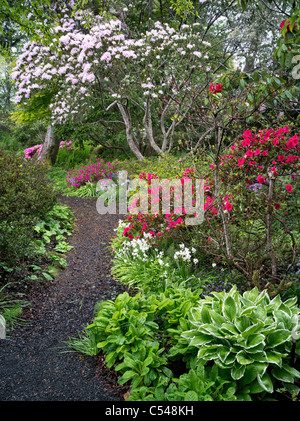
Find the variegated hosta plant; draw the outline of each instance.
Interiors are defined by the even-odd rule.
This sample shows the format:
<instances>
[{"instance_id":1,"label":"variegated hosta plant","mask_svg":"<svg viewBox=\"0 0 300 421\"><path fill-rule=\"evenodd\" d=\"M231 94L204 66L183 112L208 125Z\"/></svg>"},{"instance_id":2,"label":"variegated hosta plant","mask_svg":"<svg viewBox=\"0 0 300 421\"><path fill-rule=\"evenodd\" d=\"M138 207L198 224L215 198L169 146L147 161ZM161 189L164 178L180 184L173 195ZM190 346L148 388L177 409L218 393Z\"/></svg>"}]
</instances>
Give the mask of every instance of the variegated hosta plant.
<instances>
[{"instance_id":1,"label":"variegated hosta plant","mask_svg":"<svg viewBox=\"0 0 300 421\"><path fill-rule=\"evenodd\" d=\"M190 341L190 346L198 348L198 359L204 362L212 361L220 367L229 371L233 380L238 381L239 393L247 394L266 392L273 393L277 380L290 390L295 390L294 379L300 377L300 373L289 365L293 338L299 339L299 309L296 305L297 298L283 302L278 294L273 300L268 295L266 291L259 293L257 287L241 295L234 286L229 292L214 293L199 302L199 306L191 309L190 323L195 327L188 331L183 332L182 336Z\"/></svg>"}]
</instances>

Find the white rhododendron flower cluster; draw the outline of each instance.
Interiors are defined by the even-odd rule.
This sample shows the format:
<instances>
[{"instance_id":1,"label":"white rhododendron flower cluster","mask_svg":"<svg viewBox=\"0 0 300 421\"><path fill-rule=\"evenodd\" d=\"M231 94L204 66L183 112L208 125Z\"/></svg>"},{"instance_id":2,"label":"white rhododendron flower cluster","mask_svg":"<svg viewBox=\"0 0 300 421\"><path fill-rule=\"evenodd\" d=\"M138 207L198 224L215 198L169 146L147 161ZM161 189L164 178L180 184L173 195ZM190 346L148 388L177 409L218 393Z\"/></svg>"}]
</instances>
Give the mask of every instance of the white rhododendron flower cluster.
<instances>
[{"instance_id":1,"label":"white rhododendron flower cluster","mask_svg":"<svg viewBox=\"0 0 300 421\"><path fill-rule=\"evenodd\" d=\"M166 88L174 95L181 94L191 86L190 76L200 72L204 73L207 66L209 43L201 40L195 26L183 25L179 33L167 24L156 22L153 29L140 35L140 39L132 39L127 36L122 27L122 22L118 19L108 19L102 16L95 16L87 11L77 11L72 14L68 8L53 31L52 42L48 45L43 45L33 41L26 43L13 71L12 77L16 82L16 103L25 102L41 91L48 90L52 95L50 107L53 123L62 123L73 116L80 116L85 108L93 108L92 98L99 98L99 92L104 92L114 98L135 96L135 100L145 101L145 95L154 100L165 94ZM144 95L137 95L142 91Z\"/></svg>"}]
</instances>

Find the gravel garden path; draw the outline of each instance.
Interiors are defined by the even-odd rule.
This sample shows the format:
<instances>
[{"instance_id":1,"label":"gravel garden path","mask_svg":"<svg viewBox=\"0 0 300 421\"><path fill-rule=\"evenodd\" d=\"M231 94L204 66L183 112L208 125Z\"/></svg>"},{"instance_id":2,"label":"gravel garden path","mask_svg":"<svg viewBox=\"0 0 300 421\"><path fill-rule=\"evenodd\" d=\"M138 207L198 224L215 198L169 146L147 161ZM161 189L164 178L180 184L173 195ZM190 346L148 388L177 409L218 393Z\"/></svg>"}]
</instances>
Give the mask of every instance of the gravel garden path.
<instances>
[{"instance_id":1,"label":"gravel garden path","mask_svg":"<svg viewBox=\"0 0 300 421\"><path fill-rule=\"evenodd\" d=\"M75 214L76 224L74 233L67 241L74 247L67 255L68 266L42 291L33 293L31 299L31 309L27 311L27 325L14 329L7 340L0 340L0 401L123 401L124 387L117 386L115 373L106 369L101 356L91 357L80 355L76 353L62 353L61 351L69 337L76 337L87 324L91 323L94 315L94 305L100 301L114 298L120 293L124 292L124 287L117 283L110 275L110 253L108 247L119 219L119 215L100 215L96 212L96 199L72 197L62 197L61 202L69 206Z\"/></svg>"}]
</instances>

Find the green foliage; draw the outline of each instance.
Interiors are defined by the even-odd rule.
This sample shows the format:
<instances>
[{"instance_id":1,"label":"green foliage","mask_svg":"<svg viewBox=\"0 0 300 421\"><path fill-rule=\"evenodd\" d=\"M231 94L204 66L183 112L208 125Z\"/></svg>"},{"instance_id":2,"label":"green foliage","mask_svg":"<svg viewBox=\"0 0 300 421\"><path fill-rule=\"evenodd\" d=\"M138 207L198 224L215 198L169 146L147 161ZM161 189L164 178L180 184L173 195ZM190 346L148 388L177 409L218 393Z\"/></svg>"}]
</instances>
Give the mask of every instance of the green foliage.
<instances>
[{"instance_id":1,"label":"green foliage","mask_svg":"<svg viewBox=\"0 0 300 421\"><path fill-rule=\"evenodd\" d=\"M44 120L35 120L34 122L17 124L15 123L10 123L11 128L10 137L10 141L17 144L24 149L25 147L29 147L33 146L37 144L42 144L45 138L47 126L47 122Z\"/></svg>"},{"instance_id":2,"label":"green foliage","mask_svg":"<svg viewBox=\"0 0 300 421\"><path fill-rule=\"evenodd\" d=\"M47 212L43 218L35 225L34 229L38 234L38 236L42 238L45 243L50 243L52 237L55 236L56 242L60 242L61 240L65 238L64 235L71 235L74 223L73 222L73 214L70 209L66 206L59 204L55 204L51 210Z\"/></svg>"},{"instance_id":3,"label":"green foliage","mask_svg":"<svg viewBox=\"0 0 300 421\"><path fill-rule=\"evenodd\" d=\"M23 308L27 306L28 302L23 299L21 294L13 294L7 291L8 285L5 285L0 288L0 314L5 320L6 324L6 328L13 329L17 325L23 324L24 322L21 317L22 311L23 313Z\"/></svg>"},{"instance_id":4,"label":"green foliage","mask_svg":"<svg viewBox=\"0 0 300 421\"><path fill-rule=\"evenodd\" d=\"M215 293L201 301L197 307L191 310L190 322L194 327L182 333L182 337L188 341L189 347L197 348L197 360L206 363L212 361L222 369L227 370L233 380L238 382L238 389L241 394L273 393L275 381L279 381L284 383L293 384L295 378L300 378L300 373L289 365L293 334L299 339L299 310L295 304L297 300L295 298L282 302L279 296L271 300L265 290L261 293L255 288L240 295L234 286L229 293Z\"/></svg>"},{"instance_id":5,"label":"green foliage","mask_svg":"<svg viewBox=\"0 0 300 421\"><path fill-rule=\"evenodd\" d=\"M105 362L109 368L113 366L116 361L122 359L126 352L134 352L138 351L141 345L147 342L153 342L155 333L158 329L158 325L154 322L156 306L155 297L148 299L139 292L135 297L130 297L127 293L123 293L116 298L115 302L109 301L103 302L98 305L98 314L94 319L92 324L86 328L92 330L96 338L97 346L100 350L106 354Z\"/></svg>"},{"instance_id":6,"label":"green foliage","mask_svg":"<svg viewBox=\"0 0 300 421\"><path fill-rule=\"evenodd\" d=\"M200 291L193 291L183 288L169 288L164 293L146 295L140 292L132 297L126 292L118 296L115 301L100 302L95 308L96 314L92 324L85 329L85 334L78 338L70 339L69 345L72 349L92 355L100 352L104 353L107 367L111 368L118 362L116 370L121 372L120 385L132 380L134 386L157 384L163 379L171 377L171 372L168 366L168 356L164 348L175 335L167 335L167 329L172 327L176 330L178 326L187 315L188 311L199 299Z\"/></svg>"},{"instance_id":7,"label":"green foliage","mask_svg":"<svg viewBox=\"0 0 300 421\"><path fill-rule=\"evenodd\" d=\"M204 169L208 167L208 161L200 161L199 158L195 157L191 154L175 156L175 154L165 153L157 157L146 158L141 162L134 159L118 163L123 169L128 171L129 178L136 178L142 173L154 173L161 179L174 179L177 177L182 175L183 171L187 168L192 168L196 165L199 171L205 173Z\"/></svg>"},{"instance_id":8,"label":"green foliage","mask_svg":"<svg viewBox=\"0 0 300 421\"><path fill-rule=\"evenodd\" d=\"M162 354L165 348L160 348L158 341L140 346L139 350L131 353L126 353L124 357L124 361L116 366L114 369L122 374L117 383L121 385L131 380L132 387L135 388L142 384L146 386L156 385L163 375L164 376L171 379L172 373L166 366L167 360L167 354Z\"/></svg>"},{"instance_id":9,"label":"green foliage","mask_svg":"<svg viewBox=\"0 0 300 421\"><path fill-rule=\"evenodd\" d=\"M56 196L51 187L47 182L45 176L46 168L42 165L27 162L22 158L0 150L0 247L0 259L2 267L6 263L10 265L15 264L30 253L30 248L35 232L33 228L39 219L49 211L53 206L56 200Z\"/></svg>"},{"instance_id":10,"label":"green foliage","mask_svg":"<svg viewBox=\"0 0 300 421\"><path fill-rule=\"evenodd\" d=\"M142 400L149 401L226 401L251 400L249 396L236 396L236 383L229 377L227 373L216 365L206 367L200 362L196 367L191 369L177 378L173 378L171 383L166 387L162 386L149 388L143 387L133 389L127 401L138 401Z\"/></svg>"},{"instance_id":11,"label":"green foliage","mask_svg":"<svg viewBox=\"0 0 300 421\"><path fill-rule=\"evenodd\" d=\"M74 142L72 145L73 149L68 149L68 147L60 148L58 152L57 157L55 164L55 167L59 167L65 169L63 170L71 169L79 165L81 165L91 159L92 155L92 149L89 144L85 144L79 147L74 147Z\"/></svg>"}]
</instances>

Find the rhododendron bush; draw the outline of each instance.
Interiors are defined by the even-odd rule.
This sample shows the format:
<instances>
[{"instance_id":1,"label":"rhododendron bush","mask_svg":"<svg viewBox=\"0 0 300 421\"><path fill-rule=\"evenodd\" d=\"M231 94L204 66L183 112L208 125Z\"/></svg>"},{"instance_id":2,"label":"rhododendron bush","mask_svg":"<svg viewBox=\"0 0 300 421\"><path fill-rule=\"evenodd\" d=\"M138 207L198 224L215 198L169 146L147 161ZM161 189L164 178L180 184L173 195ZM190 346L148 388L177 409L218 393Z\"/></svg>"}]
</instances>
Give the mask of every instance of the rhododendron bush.
<instances>
[{"instance_id":1,"label":"rhododendron bush","mask_svg":"<svg viewBox=\"0 0 300 421\"><path fill-rule=\"evenodd\" d=\"M298 136L291 134L288 126L277 129L262 130L256 133L249 130L245 131L242 136L215 164L211 164L210 171L206 177L205 202L205 222L195 229L197 237L197 245L207 253L220 259L237 268L246 277L249 287L254 285L261 289L267 288L270 294L275 294L288 285L295 278L299 247L299 199L296 194L296 188L299 183L299 156L300 148Z\"/></svg>"},{"instance_id":2,"label":"rhododendron bush","mask_svg":"<svg viewBox=\"0 0 300 421\"><path fill-rule=\"evenodd\" d=\"M70 171L67 176L66 181L69 187L73 187L78 188L85 185L90 182L96 184L99 180L106 179L112 179L112 176L116 173L113 171L115 167L113 163L109 162L105 163L98 158L95 163L90 163L90 165L86 165L81 169L77 171L74 169ZM115 165L117 162L115 160Z\"/></svg>"},{"instance_id":3,"label":"rhododendron bush","mask_svg":"<svg viewBox=\"0 0 300 421\"><path fill-rule=\"evenodd\" d=\"M123 227L124 240L137 240L146 234L149 242L158 245L161 240L165 241L166 237L178 241L185 241L197 248L199 253L204 253L217 260L235 268L243 274L246 281L245 287L257 286L261 290L267 288L270 295L274 295L291 284L296 279L299 248L299 221L298 217L299 201L296 194L297 185L299 185L299 139L297 135L292 135L288 126L277 129L262 130L256 133L249 130L245 131L241 137L215 164L211 164L208 174L199 174L192 169L187 169L180 177L183 188L188 179L194 180L198 177L205 177L204 190L204 205L205 219L203 223L191 228L185 223L187 215L183 206L179 211L174 206L174 189L170 194L172 211L168 214L158 213L147 213L129 214ZM157 178L156 174L143 173L138 177L147 181L149 188L149 210L152 201L161 203L162 197L151 186L151 181ZM196 194L193 189L194 204Z\"/></svg>"},{"instance_id":4,"label":"rhododendron bush","mask_svg":"<svg viewBox=\"0 0 300 421\"><path fill-rule=\"evenodd\" d=\"M155 152L160 153L172 148L175 128L184 120L197 95L190 95L191 86L209 90L212 62L209 57L212 48L210 44L199 36L199 24L189 25L182 25L179 32L167 24L156 22L153 29L141 34L139 38L133 37L127 32L119 19L109 19L103 16L95 16L87 11L74 11L66 7L57 26L53 28L52 43L43 45L33 41L25 44L12 75L16 82L16 102L27 106L35 98L46 95L53 124L60 124L71 120L78 121L101 100L104 107L108 112L112 107L120 112L126 131L127 141L132 151L139 160L143 158L138 146L141 142L150 146ZM141 130L144 134L143 141L137 137ZM216 92L220 92L220 86L216 85Z\"/></svg>"},{"instance_id":5,"label":"rhododendron bush","mask_svg":"<svg viewBox=\"0 0 300 421\"><path fill-rule=\"evenodd\" d=\"M40 155L43 145L44 144L39 144L25 149L24 151L25 157L26 159L30 159L34 157L36 158L37 157ZM59 147L59 149L69 149L71 150L76 149L73 145L72 147L73 142L72 141L64 142L66 141L61 141Z\"/></svg>"},{"instance_id":6,"label":"rhododendron bush","mask_svg":"<svg viewBox=\"0 0 300 421\"><path fill-rule=\"evenodd\" d=\"M124 229L123 236L130 240L142 238L144 234L149 235L152 243L156 243L166 237L176 237L176 233L179 228L184 226L186 222L186 218L194 218L199 215L199 211L197 207L201 199L199 193L197 194L195 185L191 181L191 176L195 172L191 169L187 169L183 173L177 180L160 179L156 174L146 173L139 174L139 180L143 180L147 183L146 198L139 192L137 196L130 204L127 219L127 225ZM187 195L191 195L191 206L186 205L187 201L186 199ZM141 198L145 200L146 206L140 211ZM164 211L164 207L168 207L167 212ZM152 182L158 179L157 183Z\"/></svg>"}]
</instances>

